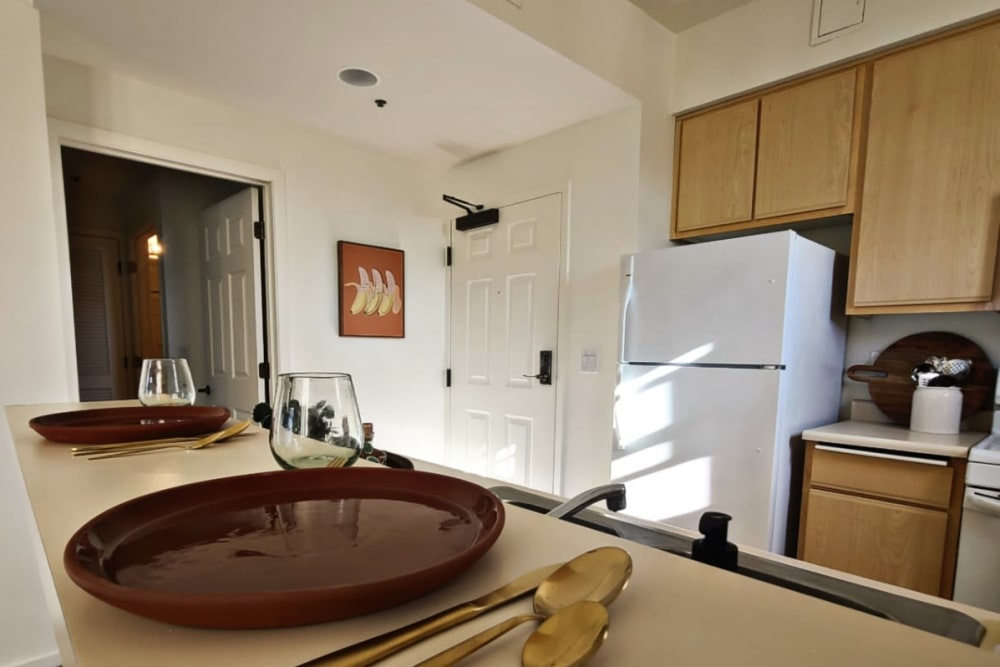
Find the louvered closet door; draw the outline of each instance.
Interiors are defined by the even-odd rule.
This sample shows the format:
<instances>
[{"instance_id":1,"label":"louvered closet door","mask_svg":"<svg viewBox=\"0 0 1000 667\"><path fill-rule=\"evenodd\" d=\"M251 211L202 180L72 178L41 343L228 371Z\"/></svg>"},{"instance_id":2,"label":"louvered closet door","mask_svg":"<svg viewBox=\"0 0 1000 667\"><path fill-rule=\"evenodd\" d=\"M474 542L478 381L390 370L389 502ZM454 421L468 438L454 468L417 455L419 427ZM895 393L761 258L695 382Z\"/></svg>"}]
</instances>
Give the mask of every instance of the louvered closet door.
<instances>
[{"instance_id":1,"label":"louvered closet door","mask_svg":"<svg viewBox=\"0 0 1000 667\"><path fill-rule=\"evenodd\" d=\"M113 238L78 235L70 235L70 255L72 290L79 390L81 401L114 400L128 398L124 363L125 355L123 329L121 286L118 264L120 257L118 240Z\"/></svg>"}]
</instances>

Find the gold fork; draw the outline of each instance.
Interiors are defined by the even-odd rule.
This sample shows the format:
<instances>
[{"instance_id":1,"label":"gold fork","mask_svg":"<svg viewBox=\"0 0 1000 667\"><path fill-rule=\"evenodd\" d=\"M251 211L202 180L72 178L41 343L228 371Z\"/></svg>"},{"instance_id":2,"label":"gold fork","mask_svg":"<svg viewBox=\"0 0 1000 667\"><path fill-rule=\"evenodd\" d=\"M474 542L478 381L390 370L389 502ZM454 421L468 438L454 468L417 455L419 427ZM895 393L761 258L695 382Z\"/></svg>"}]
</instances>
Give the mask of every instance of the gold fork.
<instances>
[{"instance_id":1,"label":"gold fork","mask_svg":"<svg viewBox=\"0 0 1000 667\"><path fill-rule=\"evenodd\" d=\"M325 467L330 468L344 467L349 459L345 457L338 457L329 460L329 461Z\"/></svg>"},{"instance_id":2,"label":"gold fork","mask_svg":"<svg viewBox=\"0 0 1000 667\"><path fill-rule=\"evenodd\" d=\"M237 423L227 428L192 442L181 442L144 445L134 445L126 446L119 450L109 452L105 450L89 451L74 451L73 456L97 454L93 456L88 456L88 460L97 460L121 457L166 450L164 449L178 448L189 450L200 449L238 434L247 429L252 421L246 420Z\"/></svg>"},{"instance_id":3,"label":"gold fork","mask_svg":"<svg viewBox=\"0 0 1000 667\"><path fill-rule=\"evenodd\" d=\"M138 440L134 441L86 445L76 445L71 448L71 452L76 456L115 452L130 449L137 449L159 447L170 444L187 444L202 440L206 435L176 437L166 438ZM238 433L230 437L236 438L244 437L247 433ZM219 432L215 432L209 435L214 435Z\"/></svg>"}]
</instances>

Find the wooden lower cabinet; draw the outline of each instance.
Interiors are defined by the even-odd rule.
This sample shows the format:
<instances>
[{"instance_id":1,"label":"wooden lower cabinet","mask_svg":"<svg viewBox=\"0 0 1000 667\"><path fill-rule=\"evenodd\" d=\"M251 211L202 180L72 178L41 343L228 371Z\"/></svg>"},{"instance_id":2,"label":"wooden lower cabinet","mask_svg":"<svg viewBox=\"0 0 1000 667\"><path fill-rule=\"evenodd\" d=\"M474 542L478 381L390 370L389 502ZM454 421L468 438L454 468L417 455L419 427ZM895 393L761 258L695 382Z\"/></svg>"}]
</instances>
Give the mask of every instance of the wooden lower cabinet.
<instances>
[{"instance_id":1,"label":"wooden lower cabinet","mask_svg":"<svg viewBox=\"0 0 1000 667\"><path fill-rule=\"evenodd\" d=\"M907 506L878 500L819 490L809 491L810 516L803 551L810 562L931 594L939 594L947 527L947 514L941 511Z\"/></svg>"},{"instance_id":2,"label":"wooden lower cabinet","mask_svg":"<svg viewBox=\"0 0 1000 667\"><path fill-rule=\"evenodd\" d=\"M805 561L929 594L950 598L952 594L963 488L965 460L904 455L901 459L885 458L885 453L807 442L798 556Z\"/></svg>"}]
</instances>

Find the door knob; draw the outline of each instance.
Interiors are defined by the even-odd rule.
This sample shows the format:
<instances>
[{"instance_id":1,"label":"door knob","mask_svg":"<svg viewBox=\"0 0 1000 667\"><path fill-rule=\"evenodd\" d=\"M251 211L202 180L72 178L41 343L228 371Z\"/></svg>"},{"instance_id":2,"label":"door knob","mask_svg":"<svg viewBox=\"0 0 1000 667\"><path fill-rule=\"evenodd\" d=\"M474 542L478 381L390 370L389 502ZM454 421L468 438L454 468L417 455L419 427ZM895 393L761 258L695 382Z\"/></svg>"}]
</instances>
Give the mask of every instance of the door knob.
<instances>
[{"instance_id":1,"label":"door knob","mask_svg":"<svg viewBox=\"0 0 1000 667\"><path fill-rule=\"evenodd\" d=\"M552 385L552 379L551 375L552 369L552 350L543 350L539 352L539 370L538 374L532 375L522 375L526 378L533 378L538 380L539 384L548 385Z\"/></svg>"}]
</instances>

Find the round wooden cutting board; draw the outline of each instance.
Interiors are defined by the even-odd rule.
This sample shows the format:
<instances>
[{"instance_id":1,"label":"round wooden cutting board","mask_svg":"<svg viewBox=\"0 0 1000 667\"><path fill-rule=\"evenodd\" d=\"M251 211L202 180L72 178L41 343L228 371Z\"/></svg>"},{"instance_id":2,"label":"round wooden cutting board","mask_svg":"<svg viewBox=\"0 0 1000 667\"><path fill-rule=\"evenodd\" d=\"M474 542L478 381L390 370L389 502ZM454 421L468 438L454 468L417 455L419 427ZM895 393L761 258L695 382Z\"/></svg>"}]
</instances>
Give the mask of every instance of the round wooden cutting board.
<instances>
[{"instance_id":1,"label":"round wooden cutting board","mask_svg":"<svg viewBox=\"0 0 1000 667\"><path fill-rule=\"evenodd\" d=\"M850 379L867 383L872 400L881 411L898 424L909 425L912 397L916 385L911 377L913 368L931 356L972 360L971 372L960 384L963 394L963 419L981 409L993 394L996 380L996 370L980 346L963 336L946 332L924 332L902 338L883 350L872 365L857 365L849 367L847 374Z\"/></svg>"}]
</instances>

